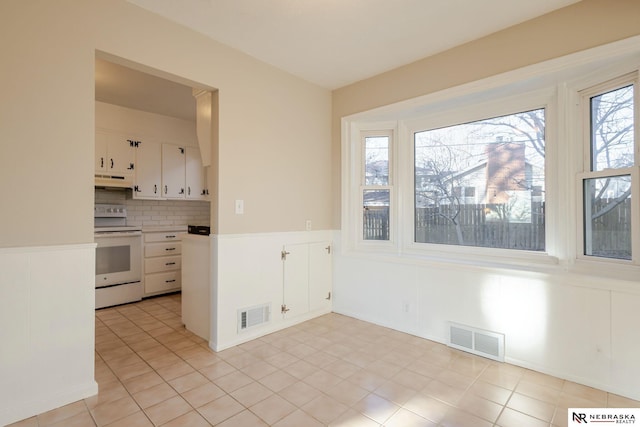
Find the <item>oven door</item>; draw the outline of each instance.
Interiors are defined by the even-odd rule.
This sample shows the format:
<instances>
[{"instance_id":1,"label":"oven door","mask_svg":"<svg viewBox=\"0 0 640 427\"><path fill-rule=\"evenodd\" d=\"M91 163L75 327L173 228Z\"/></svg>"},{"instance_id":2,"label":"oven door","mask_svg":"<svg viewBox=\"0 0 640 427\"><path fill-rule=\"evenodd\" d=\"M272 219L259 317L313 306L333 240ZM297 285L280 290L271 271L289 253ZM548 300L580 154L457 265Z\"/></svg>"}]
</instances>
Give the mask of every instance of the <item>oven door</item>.
<instances>
[{"instance_id":1,"label":"oven door","mask_svg":"<svg viewBox=\"0 0 640 427\"><path fill-rule=\"evenodd\" d=\"M142 233L139 231L115 231L95 233L96 253L95 273L96 271L95 286L96 288L141 281L142 249Z\"/></svg>"}]
</instances>

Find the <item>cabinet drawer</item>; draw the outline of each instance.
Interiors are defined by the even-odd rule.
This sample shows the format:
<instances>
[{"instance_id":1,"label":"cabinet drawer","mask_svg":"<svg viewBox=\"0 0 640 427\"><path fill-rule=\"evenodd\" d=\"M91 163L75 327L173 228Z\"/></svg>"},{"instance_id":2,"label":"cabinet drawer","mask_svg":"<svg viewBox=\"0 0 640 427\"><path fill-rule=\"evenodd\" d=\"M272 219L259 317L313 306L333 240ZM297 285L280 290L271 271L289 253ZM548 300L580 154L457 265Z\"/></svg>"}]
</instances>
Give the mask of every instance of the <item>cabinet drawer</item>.
<instances>
[{"instance_id":1,"label":"cabinet drawer","mask_svg":"<svg viewBox=\"0 0 640 427\"><path fill-rule=\"evenodd\" d=\"M163 257L149 258L145 259L145 274L163 272L175 270L179 270L181 267L181 256L171 256L167 257Z\"/></svg>"},{"instance_id":2,"label":"cabinet drawer","mask_svg":"<svg viewBox=\"0 0 640 427\"><path fill-rule=\"evenodd\" d=\"M144 288L145 286L145 293L148 294L167 291L181 288L181 271L177 271L174 271L162 273L158 273L145 275Z\"/></svg>"},{"instance_id":3,"label":"cabinet drawer","mask_svg":"<svg viewBox=\"0 0 640 427\"><path fill-rule=\"evenodd\" d=\"M159 243L149 244L145 244L144 247L145 257L169 256L173 255L177 255L181 254L181 242L175 241L173 242Z\"/></svg>"},{"instance_id":4,"label":"cabinet drawer","mask_svg":"<svg viewBox=\"0 0 640 427\"><path fill-rule=\"evenodd\" d=\"M158 242L163 242L167 241L180 240L183 233L185 232L173 231L168 232L162 232L144 233L144 241L149 243Z\"/></svg>"}]
</instances>

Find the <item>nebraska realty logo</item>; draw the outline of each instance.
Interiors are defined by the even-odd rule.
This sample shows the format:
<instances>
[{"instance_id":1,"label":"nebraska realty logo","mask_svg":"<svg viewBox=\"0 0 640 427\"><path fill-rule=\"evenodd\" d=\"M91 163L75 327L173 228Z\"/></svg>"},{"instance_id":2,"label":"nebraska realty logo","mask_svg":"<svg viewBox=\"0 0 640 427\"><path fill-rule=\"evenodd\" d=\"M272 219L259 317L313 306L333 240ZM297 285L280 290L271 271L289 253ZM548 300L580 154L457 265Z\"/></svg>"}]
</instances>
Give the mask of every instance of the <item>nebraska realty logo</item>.
<instances>
[{"instance_id":1,"label":"nebraska realty logo","mask_svg":"<svg viewBox=\"0 0 640 427\"><path fill-rule=\"evenodd\" d=\"M584 426L585 424L596 423L599 425L606 424L635 424L636 420L640 419L640 408L568 408L568 426Z\"/></svg>"}]
</instances>

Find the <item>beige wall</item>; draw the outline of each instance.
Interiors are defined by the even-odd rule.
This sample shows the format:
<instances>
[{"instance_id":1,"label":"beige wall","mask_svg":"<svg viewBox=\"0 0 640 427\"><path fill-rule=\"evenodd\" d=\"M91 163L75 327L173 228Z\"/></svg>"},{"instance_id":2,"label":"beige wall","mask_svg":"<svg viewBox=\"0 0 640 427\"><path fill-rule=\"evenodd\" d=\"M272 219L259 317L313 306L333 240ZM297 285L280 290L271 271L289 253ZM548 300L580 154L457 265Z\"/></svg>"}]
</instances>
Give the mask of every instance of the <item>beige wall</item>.
<instances>
[{"instance_id":1,"label":"beige wall","mask_svg":"<svg viewBox=\"0 0 640 427\"><path fill-rule=\"evenodd\" d=\"M455 48L334 91L332 101L332 118L333 164L335 170L340 170L340 129L342 117L464 84L547 60L640 34L640 2L636 0L584 0L578 3ZM333 208L333 221L337 229L340 223L340 176L336 172L333 176L334 203Z\"/></svg>"},{"instance_id":2,"label":"beige wall","mask_svg":"<svg viewBox=\"0 0 640 427\"><path fill-rule=\"evenodd\" d=\"M0 50L2 57L0 88L0 190L3 196L0 226L0 247L82 243L92 241L94 96L94 61L96 50L161 72L219 90L220 125L219 212L214 212L221 233L238 233L303 230L306 219L311 219L317 229L331 227L331 197L330 92L294 77L121 0L7 0L0 2ZM234 199L244 199L245 215L234 215ZM54 211L45 213L46 206L57 206Z\"/></svg>"}]
</instances>

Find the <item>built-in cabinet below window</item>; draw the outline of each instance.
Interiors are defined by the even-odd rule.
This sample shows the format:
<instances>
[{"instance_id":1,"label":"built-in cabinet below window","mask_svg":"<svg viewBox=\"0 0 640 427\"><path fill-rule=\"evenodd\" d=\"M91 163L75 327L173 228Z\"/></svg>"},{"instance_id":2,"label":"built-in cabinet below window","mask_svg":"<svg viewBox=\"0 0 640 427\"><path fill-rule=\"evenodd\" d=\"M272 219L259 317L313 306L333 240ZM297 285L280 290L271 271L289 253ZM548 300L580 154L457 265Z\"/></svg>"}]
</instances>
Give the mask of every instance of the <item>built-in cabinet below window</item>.
<instances>
[{"instance_id":1,"label":"built-in cabinet below window","mask_svg":"<svg viewBox=\"0 0 640 427\"><path fill-rule=\"evenodd\" d=\"M143 231L144 241L144 295L148 296L177 291L181 289L182 244L180 240L185 231L183 227L176 227L176 230L167 230L160 232L147 232Z\"/></svg>"},{"instance_id":2,"label":"built-in cabinet below window","mask_svg":"<svg viewBox=\"0 0 640 427\"><path fill-rule=\"evenodd\" d=\"M281 314L287 318L299 316L311 311L331 309L332 269L331 241L291 244L285 245L281 254L281 258L283 262L283 296L281 310Z\"/></svg>"}]
</instances>

